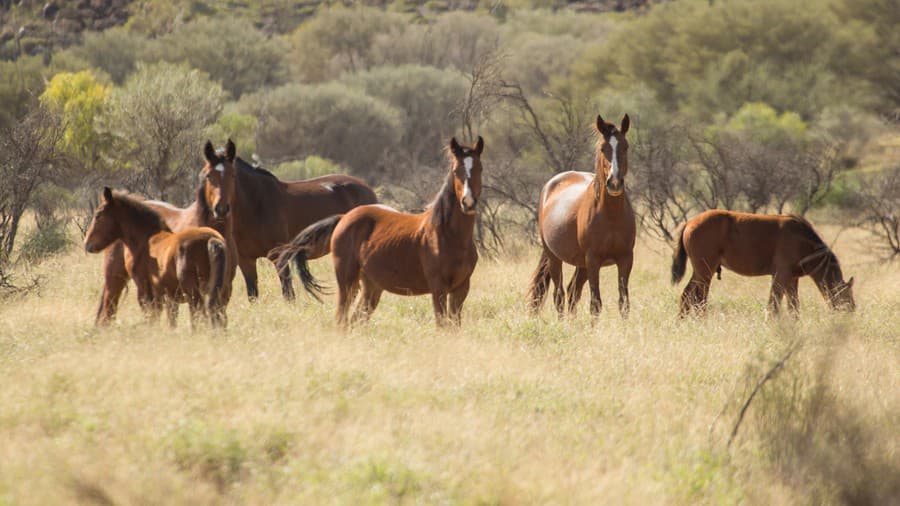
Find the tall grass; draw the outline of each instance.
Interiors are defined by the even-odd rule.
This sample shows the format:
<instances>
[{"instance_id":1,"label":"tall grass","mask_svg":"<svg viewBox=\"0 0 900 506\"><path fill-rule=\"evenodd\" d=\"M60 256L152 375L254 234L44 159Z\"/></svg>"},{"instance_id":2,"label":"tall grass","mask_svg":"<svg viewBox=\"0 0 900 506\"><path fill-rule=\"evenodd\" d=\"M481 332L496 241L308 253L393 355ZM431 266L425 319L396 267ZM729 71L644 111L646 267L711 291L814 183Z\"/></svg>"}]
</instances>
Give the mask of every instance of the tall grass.
<instances>
[{"instance_id":1,"label":"tall grass","mask_svg":"<svg viewBox=\"0 0 900 506\"><path fill-rule=\"evenodd\" d=\"M864 504L896 501L900 381L900 269L869 261L854 233L843 233L835 248L847 274L856 276L857 314L829 314L810 281L801 282L802 318L764 321L768 279L741 278L727 271L713 285L708 316L702 320L676 320L679 287L668 287L668 252L654 245L640 245L631 284L632 316L623 322L615 309L615 269L600 273L605 310L595 328L589 324L585 301L578 317L560 321L546 308L539 319L525 314L524 293L537 254L478 264L460 331L434 328L430 299L385 295L370 324L342 335L333 328L334 301L319 305L301 296L295 305L284 303L271 266L261 266L261 301L251 306L238 275L226 333L189 332L185 314L177 331L143 325L131 290L112 329L95 329L92 323L101 281L101 258L74 251L51 258L32 272L48 282L40 292L0 306L0 504L122 503L213 504L396 504L799 503ZM804 344L754 400L730 449L724 443L751 386L797 338ZM333 286L329 259L314 262L314 272Z\"/></svg>"}]
</instances>

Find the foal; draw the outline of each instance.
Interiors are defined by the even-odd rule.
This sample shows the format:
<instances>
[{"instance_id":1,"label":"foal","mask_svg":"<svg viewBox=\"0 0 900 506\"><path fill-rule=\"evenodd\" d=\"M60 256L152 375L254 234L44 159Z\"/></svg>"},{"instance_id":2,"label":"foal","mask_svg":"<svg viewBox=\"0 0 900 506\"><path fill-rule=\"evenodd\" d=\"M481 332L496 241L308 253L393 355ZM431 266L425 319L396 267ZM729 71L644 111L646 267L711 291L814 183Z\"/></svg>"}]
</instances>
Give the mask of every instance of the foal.
<instances>
[{"instance_id":1,"label":"foal","mask_svg":"<svg viewBox=\"0 0 900 506\"><path fill-rule=\"evenodd\" d=\"M340 327L347 327L349 309L355 298L361 281L362 291L353 319L365 321L377 306L383 291L404 295L431 294L437 325L443 325L449 321L459 325L463 303L469 291L470 279L478 258L473 236L477 203L482 189L482 172L481 155L485 144L480 136L474 148L462 146L453 137L449 145L451 166L443 186L434 201L424 213L415 215L402 213L382 205L368 205L357 207L343 215L324 219L303 230L294 241L276 251L278 270L286 269L293 257L298 268L304 287L313 294L321 289L306 267L307 258L331 250L339 291L337 321Z\"/></svg>"},{"instance_id":2,"label":"foal","mask_svg":"<svg viewBox=\"0 0 900 506\"><path fill-rule=\"evenodd\" d=\"M103 200L97 209L85 239L85 250L90 253L100 252L117 240L121 240L130 253L126 260L126 269L136 285L140 304L155 321L165 305L170 326L176 326L178 303L187 301L190 308L192 329L198 316L205 315L208 307L211 322L214 327L224 327L226 323L224 288L227 263L227 246L221 234L209 227L188 227L177 233L172 232L165 224L159 214L142 202L124 193L114 193L107 186L103 191ZM208 302L204 307L204 299L208 296Z\"/></svg>"},{"instance_id":3,"label":"foal","mask_svg":"<svg viewBox=\"0 0 900 506\"><path fill-rule=\"evenodd\" d=\"M775 315L779 312L783 296L787 295L789 309L795 314L799 311L798 278L807 275L811 277L829 306L834 309L854 311L855 303L852 292L853 278L844 283L840 265L835 255L815 231L810 223L802 217L790 215L762 215L720 210L709 210L689 220L677 233L678 241L672 262L672 284L678 283L684 277L688 257L693 267L693 274L681 297L680 316L685 316L692 308L700 314L705 308L712 276L722 266L744 276L772 275L772 283L768 307Z\"/></svg>"}]
</instances>

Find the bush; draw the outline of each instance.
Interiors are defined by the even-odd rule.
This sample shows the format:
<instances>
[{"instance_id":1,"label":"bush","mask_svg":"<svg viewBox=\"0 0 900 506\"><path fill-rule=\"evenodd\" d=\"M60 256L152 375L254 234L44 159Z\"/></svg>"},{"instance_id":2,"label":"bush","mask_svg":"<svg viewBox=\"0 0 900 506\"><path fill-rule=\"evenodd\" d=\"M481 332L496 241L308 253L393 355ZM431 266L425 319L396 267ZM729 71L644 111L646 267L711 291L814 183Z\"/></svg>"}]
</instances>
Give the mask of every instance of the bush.
<instances>
[{"instance_id":1,"label":"bush","mask_svg":"<svg viewBox=\"0 0 900 506\"><path fill-rule=\"evenodd\" d=\"M35 263L49 256L59 253L63 251L72 244L67 234L66 230L67 220L62 218L56 218L46 223L42 226L35 228L26 235L24 241L20 247L20 257L28 262Z\"/></svg>"},{"instance_id":2,"label":"bush","mask_svg":"<svg viewBox=\"0 0 900 506\"><path fill-rule=\"evenodd\" d=\"M158 57L163 60L177 63L187 62L191 67L205 71L212 80L217 82L235 98L266 86L276 86L284 82L285 72L283 57L285 50L279 39L269 38L246 20L227 17L204 17L179 26L172 33L160 39Z\"/></svg>"},{"instance_id":3,"label":"bush","mask_svg":"<svg viewBox=\"0 0 900 506\"><path fill-rule=\"evenodd\" d=\"M346 77L343 82L385 102L401 113L399 134L395 140L402 148L390 153L392 160L407 167L442 164L444 157L442 149L448 138L457 134L461 125L459 111L467 91L467 84L462 75L457 72L413 65L406 65L398 67L382 67Z\"/></svg>"},{"instance_id":4,"label":"bush","mask_svg":"<svg viewBox=\"0 0 900 506\"><path fill-rule=\"evenodd\" d=\"M257 148L263 159L270 161L303 159L311 155L318 155L346 166L360 174L372 174L380 165L385 153L397 146L396 132L401 129L401 113L386 103L345 85L336 82L322 85L286 85L269 92L249 97L241 103L241 109L258 117Z\"/></svg>"},{"instance_id":5,"label":"bush","mask_svg":"<svg viewBox=\"0 0 900 506\"><path fill-rule=\"evenodd\" d=\"M302 160L298 160L282 163L272 169L272 173L282 180L289 181L308 179L320 176L344 172L344 169L339 165L331 161L321 157L313 155Z\"/></svg>"},{"instance_id":6,"label":"bush","mask_svg":"<svg viewBox=\"0 0 900 506\"><path fill-rule=\"evenodd\" d=\"M99 32L85 32L82 43L67 50L68 56L74 59L84 62L84 66L100 69L107 73L115 84L122 84L125 80L135 69L138 62L150 58L154 47L152 41L141 35L123 27L115 27Z\"/></svg>"}]
</instances>

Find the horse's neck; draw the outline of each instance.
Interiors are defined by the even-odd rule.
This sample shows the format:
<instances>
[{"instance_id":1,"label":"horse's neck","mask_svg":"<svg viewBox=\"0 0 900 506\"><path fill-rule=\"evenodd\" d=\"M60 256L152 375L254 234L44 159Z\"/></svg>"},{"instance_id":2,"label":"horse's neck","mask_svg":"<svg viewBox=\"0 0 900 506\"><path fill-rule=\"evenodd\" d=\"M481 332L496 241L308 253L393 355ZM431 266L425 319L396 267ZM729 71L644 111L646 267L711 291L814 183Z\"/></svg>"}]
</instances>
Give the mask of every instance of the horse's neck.
<instances>
[{"instance_id":1,"label":"horse's neck","mask_svg":"<svg viewBox=\"0 0 900 506\"><path fill-rule=\"evenodd\" d=\"M444 198L449 198L450 204L449 216L445 219L440 220L438 224L433 224L432 214L438 211L435 205L425 217L426 221L432 224L433 229L446 240L458 242L462 246L466 246L472 243L475 221L475 215L468 215L462 212L459 201L454 192L451 184L447 190L450 193Z\"/></svg>"},{"instance_id":2,"label":"horse's neck","mask_svg":"<svg viewBox=\"0 0 900 506\"><path fill-rule=\"evenodd\" d=\"M281 182L266 176L254 174L246 170L238 169L235 194L235 203L233 212L239 225L249 229L266 219L257 215L260 209L279 209L281 206L278 201L281 197L283 191Z\"/></svg>"},{"instance_id":3,"label":"horse's neck","mask_svg":"<svg viewBox=\"0 0 900 506\"><path fill-rule=\"evenodd\" d=\"M605 182L606 178L599 170L595 175L589 190L594 201L595 207L602 212L612 214L625 213L626 210L627 194L624 190L620 196L613 196L608 193Z\"/></svg>"},{"instance_id":4,"label":"horse's neck","mask_svg":"<svg viewBox=\"0 0 900 506\"><path fill-rule=\"evenodd\" d=\"M171 234L171 232L159 228L144 226L134 226L130 224L126 227L122 227L122 241L129 249L134 257L138 258L149 252L151 247L151 242L162 234L164 235Z\"/></svg>"}]
</instances>

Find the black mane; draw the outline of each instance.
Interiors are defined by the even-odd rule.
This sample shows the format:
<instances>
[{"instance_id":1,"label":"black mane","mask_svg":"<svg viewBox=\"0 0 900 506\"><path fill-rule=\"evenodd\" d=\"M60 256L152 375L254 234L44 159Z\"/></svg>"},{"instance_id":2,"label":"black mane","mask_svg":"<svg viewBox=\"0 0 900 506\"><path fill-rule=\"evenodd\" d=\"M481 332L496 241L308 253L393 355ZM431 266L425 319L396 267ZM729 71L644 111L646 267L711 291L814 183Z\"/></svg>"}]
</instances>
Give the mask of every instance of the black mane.
<instances>
[{"instance_id":1,"label":"black mane","mask_svg":"<svg viewBox=\"0 0 900 506\"><path fill-rule=\"evenodd\" d=\"M258 175L269 177L273 179L278 180L276 176L267 170L259 167L254 166L248 163L241 158L236 156L235 163L236 169L253 174Z\"/></svg>"},{"instance_id":2,"label":"black mane","mask_svg":"<svg viewBox=\"0 0 900 506\"><path fill-rule=\"evenodd\" d=\"M168 231L169 229L159 214L140 199L125 192L115 192L113 197L115 202L119 205L128 210L131 217L138 227L148 228L155 230L164 230Z\"/></svg>"},{"instance_id":3,"label":"black mane","mask_svg":"<svg viewBox=\"0 0 900 506\"><path fill-rule=\"evenodd\" d=\"M431 221L433 225L440 226L449 222L451 218L454 207L459 205L453 184L453 172L451 171L441 188L430 205L431 209Z\"/></svg>"},{"instance_id":4,"label":"black mane","mask_svg":"<svg viewBox=\"0 0 900 506\"><path fill-rule=\"evenodd\" d=\"M814 246L816 252L822 252L825 257L825 267L827 273L836 274L839 280L842 276L842 271L838 259L831 249L815 230L812 224L804 217L797 215L791 214L790 217L799 224L798 230L806 241Z\"/></svg>"}]
</instances>

